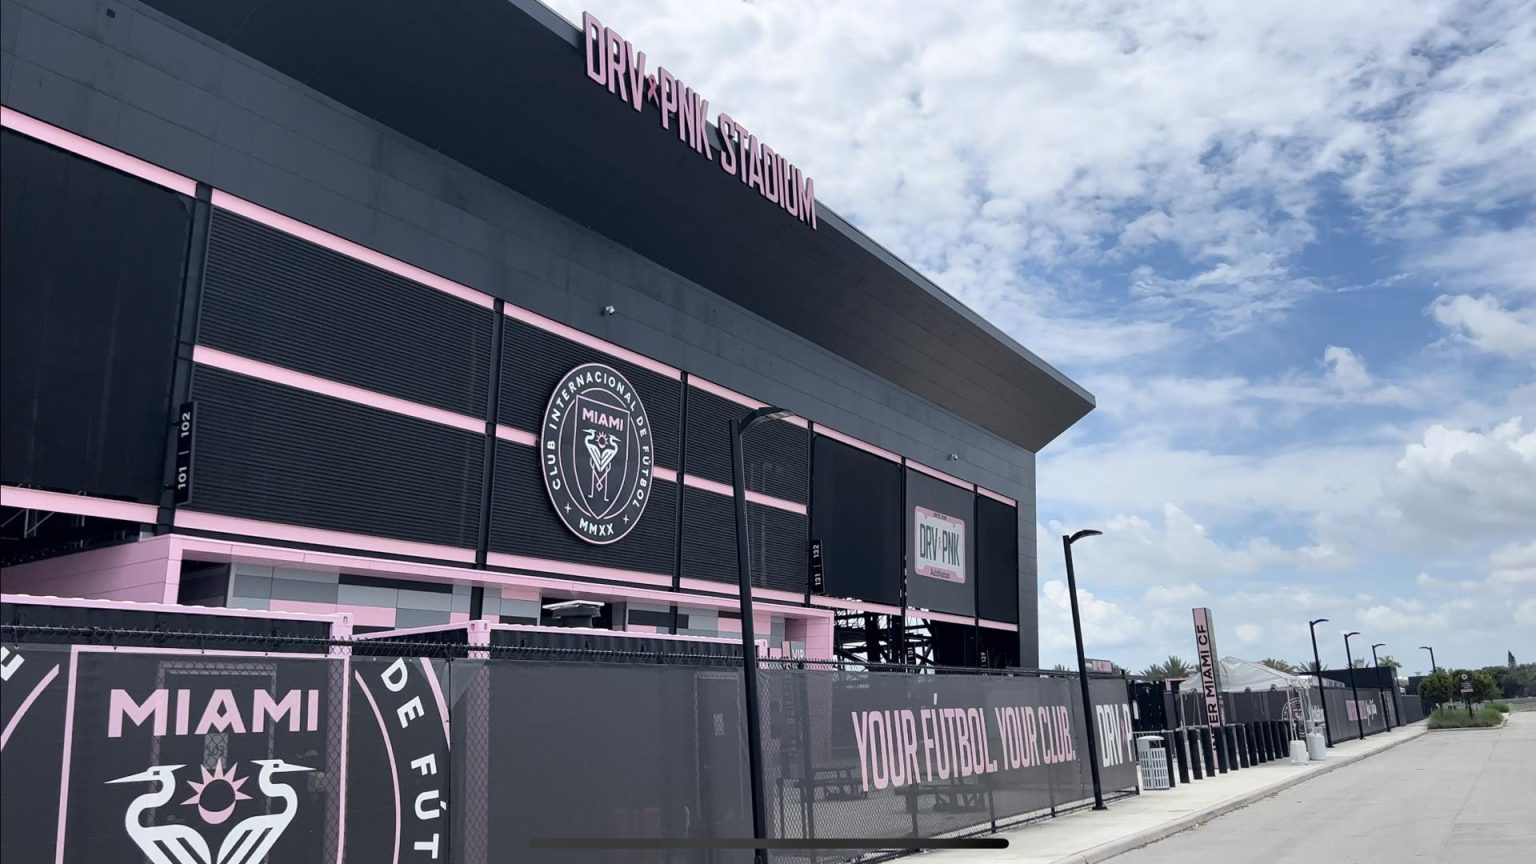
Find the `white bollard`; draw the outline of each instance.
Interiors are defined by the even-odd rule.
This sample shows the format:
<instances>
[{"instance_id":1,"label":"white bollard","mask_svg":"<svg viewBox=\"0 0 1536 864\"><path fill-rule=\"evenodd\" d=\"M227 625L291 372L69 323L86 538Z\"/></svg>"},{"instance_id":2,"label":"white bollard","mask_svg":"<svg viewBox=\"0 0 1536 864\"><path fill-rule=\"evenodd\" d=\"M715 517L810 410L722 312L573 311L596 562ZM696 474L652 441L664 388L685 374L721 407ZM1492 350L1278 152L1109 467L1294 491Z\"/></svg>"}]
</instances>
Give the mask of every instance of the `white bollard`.
<instances>
[{"instance_id":1,"label":"white bollard","mask_svg":"<svg viewBox=\"0 0 1536 864\"><path fill-rule=\"evenodd\" d=\"M1306 749L1312 761L1324 761L1326 758L1326 744L1323 734L1314 732L1307 735Z\"/></svg>"},{"instance_id":2,"label":"white bollard","mask_svg":"<svg viewBox=\"0 0 1536 864\"><path fill-rule=\"evenodd\" d=\"M1308 746L1304 742L1297 740L1290 741L1290 763L1293 765L1303 765L1307 763L1309 758Z\"/></svg>"}]
</instances>

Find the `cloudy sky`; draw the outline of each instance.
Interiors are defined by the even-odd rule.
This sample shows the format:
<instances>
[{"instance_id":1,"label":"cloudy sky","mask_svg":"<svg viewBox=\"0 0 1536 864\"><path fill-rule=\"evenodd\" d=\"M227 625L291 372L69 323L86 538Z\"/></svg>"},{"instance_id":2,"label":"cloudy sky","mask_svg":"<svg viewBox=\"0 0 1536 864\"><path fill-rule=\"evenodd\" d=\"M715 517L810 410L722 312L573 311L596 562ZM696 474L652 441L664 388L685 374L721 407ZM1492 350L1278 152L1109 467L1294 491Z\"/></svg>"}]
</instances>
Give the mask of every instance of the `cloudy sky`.
<instances>
[{"instance_id":1,"label":"cloudy sky","mask_svg":"<svg viewBox=\"0 0 1536 864\"><path fill-rule=\"evenodd\" d=\"M816 178L818 198L1096 394L1099 408L1039 456L1041 661L1067 661L1072 647L1058 535L1090 525L1107 533L1077 547L1088 652L1137 669L1171 653L1193 656L1189 607L1212 606L1222 653L1297 660L1310 655L1306 619L1320 616L1324 663L1342 664L1341 628L1358 629L1415 672L1427 668L1426 642L1450 666L1536 660L1536 62L1536 7L1529 3L1309 2L973 3L645 0L557 0L554 8L575 22L585 7L678 75Z\"/></svg>"}]
</instances>

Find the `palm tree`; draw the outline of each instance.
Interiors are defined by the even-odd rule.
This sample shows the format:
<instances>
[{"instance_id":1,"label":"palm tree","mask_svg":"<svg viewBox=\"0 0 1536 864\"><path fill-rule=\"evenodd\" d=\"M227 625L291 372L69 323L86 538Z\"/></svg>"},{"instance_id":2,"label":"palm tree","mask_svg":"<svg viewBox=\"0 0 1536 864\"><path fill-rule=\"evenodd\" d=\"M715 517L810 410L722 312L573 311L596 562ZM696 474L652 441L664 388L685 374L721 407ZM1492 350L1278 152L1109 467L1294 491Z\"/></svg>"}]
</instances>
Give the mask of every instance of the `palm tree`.
<instances>
[{"instance_id":1,"label":"palm tree","mask_svg":"<svg viewBox=\"0 0 1536 864\"><path fill-rule=\"evenodd\" d=\"M1401 662L1396 660L1392 655L1382 655L1379 659L1379 665L1384 668L1388 668L1392 670L1394 674L1402 666Z\"/></svg>"},{"instance_id":2,"label":"palm tree","mask_svg":"<svg viewBox=\"0 0 1536 864\"><path fill-rule=\"evenodd\" d=\"M1052 671L1059 672L1066 672L1070 671L1066 665L1060 663L1056 663L1053 667Z\"/></svg>"},{"instance_id":3,"label":"palm tree","mask_svg":"<svg viewBox=\"0 0 1536 864\"><path fill-rule=\"evenodd\" d=\"M1187 678L1193 673L1194 669L1185 661L1176 655L1170 655L1162 665L1163 673L1169 678Z\"/></svg>"},{"instance_id":4,"label":"palm tree","mask_svg":"<svg viewBox=\"0 0 1536 864\"><path fill-rule=\"evenodd\" d=\"M1302 673L1314 673L1322 670L1316 660L1304 660L1295 665L1296 671Z\"/></svg>"},{"instance_id":5,"label":"palm tree","mask_svg":"<svg viewBox=\"0 0 1536 864\"><path fill-rule=\"evenodd\" d=\"M1258 662L1263 665L1278 671L1290 674L1297 672L1296 668L1286 661L1274 658L1266 658Z\"/></svg>"}]
</instances>

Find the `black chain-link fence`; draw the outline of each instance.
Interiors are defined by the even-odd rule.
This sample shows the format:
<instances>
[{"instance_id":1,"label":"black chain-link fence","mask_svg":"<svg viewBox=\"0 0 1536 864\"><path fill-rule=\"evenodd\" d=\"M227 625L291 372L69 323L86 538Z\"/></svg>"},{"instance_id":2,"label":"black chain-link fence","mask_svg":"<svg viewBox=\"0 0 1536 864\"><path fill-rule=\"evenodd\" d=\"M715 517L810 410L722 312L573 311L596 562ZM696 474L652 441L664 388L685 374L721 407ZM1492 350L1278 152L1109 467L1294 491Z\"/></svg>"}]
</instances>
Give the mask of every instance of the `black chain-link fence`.
<instances>
[{"instance_id":1,"label":"black chain-link fence","mask_svg":"<svg viewBox=\"0 0 1536 864\"><path fill-rule=\"evenodd\" d=\"M6 625L0 635L7 641L0 847L6 860L160 860L253 864L260 861L542 861L746 862L751 851L698 849L569 851L532 848L538 838L747 838L753 833L741 659L680 653L664 642L636 651L298 637L168 632ZM764 661L761 668L762 778L769 836L780 838L926 838L974 833L1080 806L1093 796L1080 693L1075 679L1027 674L942 674L930 669L854 668L839 663ZM1104 789L1112 795L1137 789L1126 685L1117 678L1090 681ZM774 851L779 860L840 861L857 851Z\"/></svg>"}]
</instances>

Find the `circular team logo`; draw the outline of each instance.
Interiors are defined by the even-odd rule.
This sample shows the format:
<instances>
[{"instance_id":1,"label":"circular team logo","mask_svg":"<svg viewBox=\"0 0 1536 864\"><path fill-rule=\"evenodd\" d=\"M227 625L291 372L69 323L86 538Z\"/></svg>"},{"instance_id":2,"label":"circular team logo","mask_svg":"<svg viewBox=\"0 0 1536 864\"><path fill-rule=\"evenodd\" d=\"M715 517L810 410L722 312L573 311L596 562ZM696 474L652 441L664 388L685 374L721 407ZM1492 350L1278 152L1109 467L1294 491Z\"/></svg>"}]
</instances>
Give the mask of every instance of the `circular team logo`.
<instances>
[{"instance_id":1,"label":"circular team logo","mask_svg":"<svg viewBox=\"0 0 1536 864\"><path fill-rule=\"evenodd\" d=\"M646 412L637 392L622 374L605 364L582 364L565 375L550 398L541 431L540 448L544 480L555 510L568 529L587 542L605 545L620 540L636 526L645 508L652 478L653 452Z\"/></svg>"}]
</instances>

